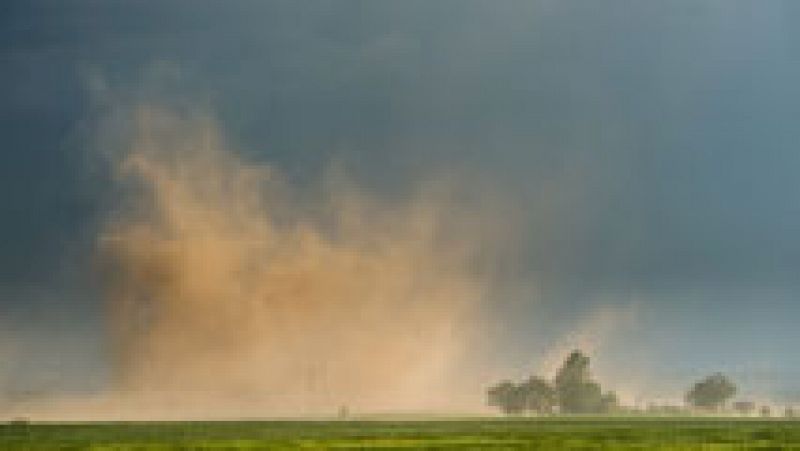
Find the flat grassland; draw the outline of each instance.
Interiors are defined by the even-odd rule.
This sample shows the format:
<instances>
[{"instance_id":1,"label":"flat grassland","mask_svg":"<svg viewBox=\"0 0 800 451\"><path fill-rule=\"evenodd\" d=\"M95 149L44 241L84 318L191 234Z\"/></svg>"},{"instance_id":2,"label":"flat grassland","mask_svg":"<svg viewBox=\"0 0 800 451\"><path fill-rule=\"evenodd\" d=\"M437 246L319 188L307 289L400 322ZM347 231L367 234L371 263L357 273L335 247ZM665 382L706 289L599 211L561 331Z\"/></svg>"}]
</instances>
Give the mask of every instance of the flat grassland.
<instances>
[{"instance_id":1,"label":"flat grassland","mask_svg":"<svg viewBox=\"0 0 800 451\"><path fill-rule=\"evenodd\" d=\"M329 448L350 449L485 449L738 449L751 448L774 449L800 449L800 421L771 419L687 418L549 418L494 419L299 421L252 421L52 424L0 424L0 449L83 449L104 450L127 449L145 450L186 449L325 449Z\"/></svg>"}]
</instances>

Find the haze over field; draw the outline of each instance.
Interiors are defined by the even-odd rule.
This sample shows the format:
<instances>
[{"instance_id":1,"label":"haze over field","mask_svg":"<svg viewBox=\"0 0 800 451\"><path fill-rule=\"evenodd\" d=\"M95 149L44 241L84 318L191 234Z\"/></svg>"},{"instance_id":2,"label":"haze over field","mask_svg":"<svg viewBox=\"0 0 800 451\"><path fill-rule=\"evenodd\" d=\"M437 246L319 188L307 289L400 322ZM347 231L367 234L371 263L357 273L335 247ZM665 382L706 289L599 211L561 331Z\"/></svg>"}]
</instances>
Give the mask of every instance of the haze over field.
<instances>
[{"instance_id":1,"label":"haze over field","mask_svg":"<svg viewBox=\"0 0 800 451\"><path fill-rule=\"evenodd\" d=\"M330 414L344 404L356 411L485 411L485 386L503 378L519 380L533 373L551 378L566 354L577 347L589 353L598 379L628 404L679 400L689 383L716 370L732 375L744 397L761 401L800 400L798 341L800 246L798 87L798 7L793 2L699 1L525 1L489 2L444 0L399 2L104 2L10 1L0 8L0 137L0 415L28 414L42 418L236 416Z\"/></svg>"},{"instance_id":2,"label":"haze over field","mask_svg":"<svg viewBox=\"0 0 800 451\"><path fill-rule=\"evenodd\" d=\"M157 398L160 408L173 411L186 402L200 414L221 409L241 413L243 404L255 414L266 411L290 413L333 412L339 404L365 410L451 406L463 393L453 393L460 358L469 350L467 340L478 331L477 309L485 284L473 268L480 237L447 204L442 187L431 186L421 189L415 200L392 206L377 203L337 176L330 176L309 200L290 194L279 173L264 165L247 164L223 148L213 121L201 118L180 118L151 106L141 106L131 119L141 123L131 150L120 160L121 175L137 187L131 204L101 234L102 265L108 268L108 288L120 390Z\"/></svg>"},{"instance_id":3,"label":"haze over field","mask_svg":"<svg viewBox=\"0 0 800 451\"><path fill-rule=\"evenodd\" d=\"M304 193L294 192L277 170L263 163L247 162L227 148L214 119L203 112L141 103L112 106L110 115L100 121L99 143L120 198L99 230L94 267L104 300L111 375L107 387L85 400L45 398L22 407L36 417L68 416L162 418L329 414L341 406L369 411L474 407L483 387L479 385L459 386L460 373L476 370L466 366L465 356L480 352L480 304L486 289L486 279L478 269L478 251L486 255L490 229L458 210L451 181L440 179L421 185L411 200L379 202L350 183L340 169L332 168L320 183Z\"/></svg>"}]
</instances>

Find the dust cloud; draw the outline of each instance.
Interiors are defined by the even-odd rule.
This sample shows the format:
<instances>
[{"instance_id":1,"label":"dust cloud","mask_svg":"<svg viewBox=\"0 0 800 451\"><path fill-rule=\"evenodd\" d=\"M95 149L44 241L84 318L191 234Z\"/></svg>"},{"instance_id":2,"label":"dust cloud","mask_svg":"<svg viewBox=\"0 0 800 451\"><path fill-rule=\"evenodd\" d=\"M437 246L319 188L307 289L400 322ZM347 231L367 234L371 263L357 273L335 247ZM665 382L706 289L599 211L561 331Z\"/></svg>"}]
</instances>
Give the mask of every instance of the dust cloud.
<instances>
[{"instance_id":1,"label":"dust cloud","mask_svg":"<svg viewBox=\"0 0 800 451\"><path fill-rule=\"evenodd\" d=\"M342 405L357 411L448 409L471 398L480 404L482 392L467 394L460 387L466 358L479 347L481 326L478 313L486 285L475 264L480 248L480 234L452 207L447 183L428 183L409 199L389 202L367 195L338 171L332 169L314 189L300 190L285 181L277 169L261 162L248 161L227 147L215 120L208 115L143 104L131 109L131 133L113 159L113 182L123 195L104 223L97 241L97 261L107 308L113 375L107 391L80 399L48 400L37 418L170 418L330 414Z\"/></svg>"}]
</instances>

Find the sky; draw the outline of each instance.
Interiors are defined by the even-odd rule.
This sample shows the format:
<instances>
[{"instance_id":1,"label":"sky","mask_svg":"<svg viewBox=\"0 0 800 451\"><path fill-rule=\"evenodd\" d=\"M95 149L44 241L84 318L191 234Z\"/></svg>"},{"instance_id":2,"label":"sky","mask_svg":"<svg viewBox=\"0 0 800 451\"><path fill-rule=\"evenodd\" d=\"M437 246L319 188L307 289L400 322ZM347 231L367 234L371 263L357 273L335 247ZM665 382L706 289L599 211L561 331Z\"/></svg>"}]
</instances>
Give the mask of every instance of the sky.
<instances>
[{"instance_id":1,"label":"sky","mask_svg":"<svg viewBox=\"0 0 800 451\"><path fill-rule=\"evenodd\" d=\"M195 1L88 1L6 1L0 8L0 302L0 388L7 394L61 387L76 390L102 383L108 372L102 305L91 271L95 237L114 195L86 152L105 91L189 99L212 109L229 141L248 158L274 164L298 187L317 179L332 160L340 161L363 188L379 197L405 196L414 186L445 171L467 174L471 191L491 193L491 222L514 222L514 246L490 271L495 276L485 314L493 319L488 334L498 366L511 377L548 370L547 364L575 345L590 349L598 376L638 396L672 398L697 377L716 370L730 373L748 396L800 400L800 357L792 350L800 337L800 201L800 151L800 88L800 6L796 2L723 0L646 2L632 0L572 1Z\"/></svg>"}]
</instances>

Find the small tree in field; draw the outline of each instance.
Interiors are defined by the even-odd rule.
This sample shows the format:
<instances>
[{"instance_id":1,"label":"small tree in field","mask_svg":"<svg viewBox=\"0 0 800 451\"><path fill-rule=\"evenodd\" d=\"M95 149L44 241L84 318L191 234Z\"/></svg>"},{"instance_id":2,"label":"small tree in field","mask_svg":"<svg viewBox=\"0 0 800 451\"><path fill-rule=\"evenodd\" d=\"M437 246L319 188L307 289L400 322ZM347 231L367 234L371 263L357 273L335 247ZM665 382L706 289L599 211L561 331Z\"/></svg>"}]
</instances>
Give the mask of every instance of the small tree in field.
<instances>
[{"instance_id":1,"label":"small tree in field","mask_svg":"<svg viewBox=\"0 0 800 451\"><path fill-rule=\"evenodd\" d=\"M555 378L555 389L561 412L582 414L589 413L606 413L617 407L617 397L613 392L603 393L600 385L591 379L589 367L590 359L579 350L574 350L566 359L562 366L558 371Z\"/></svg>"},{"instance_id":2,"label":"small tree in field","mask_svg":"<svg viewBox=\"0 0 800 451\"><path fill-rule=\"evenodd\" d=\"M720 373L716 373L702 380L695 383L686 394L685 398L687 402L694 407L709 410L717 410L723 406L725 402L734 396L736 392L736 386L724 375Z\"/></svg>"},{"instance_id":3,"label":"small tree in field","mask_svg":"<svg viewBox=\"0 0 800 451\"><path fill-rule=\"evenodd\" d=\"M754 412L756 407L754 402L750 401L738 401L733 403L733 408L738 414L743 415L750 415Z\"/></svg>"},{"instance_id":4,"label":"small tree in field","mask_svg":"<svg viewBox=\"0 0 800 451\"><path fill-rule=\"evenodd\" d=\"M525 389L521 386L509 381L503 381L489 388L487 392L487 405L499 408L503 413L516 415L525 412L526 406Z\"/></svg>"},{"instance_id":5,"label":"small tree in field","mask_svg":"<svg viewBox=\"0 0 800 451\"><path fill-rule=\"evenodd\" d=\"M542 414L551 413L557 402L555 391L545 379L537 376L531 376L528 380L522 383L521 387L524 393L526 404L526 410Z\"/></svg>"}]
</instances>

